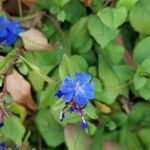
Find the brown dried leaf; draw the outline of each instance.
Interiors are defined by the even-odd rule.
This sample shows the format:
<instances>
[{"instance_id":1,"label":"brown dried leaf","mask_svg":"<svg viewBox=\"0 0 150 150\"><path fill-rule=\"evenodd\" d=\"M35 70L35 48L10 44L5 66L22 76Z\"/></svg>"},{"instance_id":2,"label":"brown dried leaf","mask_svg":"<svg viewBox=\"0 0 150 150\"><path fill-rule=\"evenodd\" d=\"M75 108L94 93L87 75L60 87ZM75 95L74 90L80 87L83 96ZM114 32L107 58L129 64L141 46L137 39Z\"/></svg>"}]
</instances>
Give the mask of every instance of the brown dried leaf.
<instances>
[{"instance_id":1,"label":"brown dried leaf","mask_svg":"<svg viewBox=\"0 0 150 150\"><path fill-rule=\"evenodd\" d=\"M36 0L21 0L21 2L30 8L33 8L35 6Z\"/></svg>"},{"instance_id":2,"label":"brown dried leaf","mask_svg":"<svg viewBox=\"0 0 150 150\"><path fill-rule=\"evenodd\" d=\"M129 113L130 111L129 100L123 96L121 96L119 97L119 101L121 105L121 106L126 113Z\"/></svg>"},{"instance_id":3,"label":"brown dried leaf","mask_svg":"<svg viewBox=\"0 0 150 150\"><path fill-rule=\"evenodd\" d=\"M36 105L32 98L31 93L31 87L29 83L24 79L22 75L21 75L15 70L13 70L12 74L8 75L6 78L6 90L10 93L14 100L16 102L23 105L28 108L32 110L35 110L36 109Z\"/></svg>"},{"instance_id":4,"label":"brown dried leaf","mask_svg":"<svg viewBox=\"0 0 150 150\"><path fill-rule=\"evenodd\" d=\"M126 50L124 53L124 54L123 58L125 63L128 65L134 66L134 63L132 58L132 54L128 51Z\"/></svg>"},{"instance_id":5,"label":"brown dried leaf","mask_svg":"<svg viewBox=\"0 0 150 150\"><path fill-rule=\"evenodd\" d=\"M117 44L123 44L123 37L120 35L118 35L115 40Z\"/></svg>"},{"instance_id":6,"label":"brown dried leaf","mask_svg":"<svg viewBox=\"0 0 150 150\"><path fill-rule=\"evenodd\" d=\"M92 2L92 0L81 0L81 1L86 7L90 7Z\"/></svg>"},{"instance_id":7,"label":"brown dried leaf","mask_svg":"<svg viewBox=\"0 0 150 150\"><path fill-rule=\"evenodd\" d=\"M105 140L104 143L104 150L121 150L120 146L117 144L109 140Z\"/></svg>"},{"instance_id":8,"label":"brown dried leaf","mask_svg":"<svg viewBox=\"0 0 150 150\"><path fill-rule=\"evenodd\" d=\"M25 49L29 51L39 51L48 50L52 50L56 48L58 46L54 45L49 45L47 40L45 36L44 37L43 33L38 30L37 30L33 28L25 32L20 33L20 37L22 38L24 45Z\"/></svg>"},{"instance_id":9,"label":"brown dried leaf","mask_svg":"<svg viewBox=\"0 0 150 150\"><path fill-rule=\"evenodd\" d=\"M5 11L6 11L9 15L14 16L12 15L19 16L19 11L18 0L5 0L7 1L3 2L3 6ZM21 2L22 10L23 13L28 10L28 7L22 3Z\"/></svg>"}]
</instances>

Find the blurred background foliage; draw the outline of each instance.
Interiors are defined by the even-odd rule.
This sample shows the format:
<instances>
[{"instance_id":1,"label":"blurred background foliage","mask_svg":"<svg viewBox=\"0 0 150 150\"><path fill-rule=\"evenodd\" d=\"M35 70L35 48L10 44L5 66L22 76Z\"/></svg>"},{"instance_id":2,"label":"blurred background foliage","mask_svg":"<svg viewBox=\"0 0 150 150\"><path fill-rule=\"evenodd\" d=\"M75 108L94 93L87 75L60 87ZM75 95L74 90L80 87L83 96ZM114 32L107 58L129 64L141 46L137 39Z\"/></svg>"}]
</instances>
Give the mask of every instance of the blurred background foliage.
<instances>
[{"instance_id":1,"label":"blurred background foliage","mask_svg":"<svg viewBox=\"0 0 150 150\"><path fill-rule=\"evenodd\" d=\"M9 47L0 47L0 85L2 90L4 83L4 75L9 69L9 74L6 78L7 84L7 92L4 103L6 109L13 114L4 118L4 127L0 129L0 142L5 143L9 146L16 144L23 150L37 149L38 150L63 150L67 149L72 150L150 150L150 53L150 0L1 0L0 10L2 15L20 22L22 26L26 31L30 29L31 32L21 36L13 46ZM74 76L77 71L83 72L91 74L95 85L95 99L85 108L85 115L88 122L88 128L84 131L79 128L80 117L74 113L66 112L66 119L62 122L59 121L59 114L63 106L63 100L57 100L55 94L61 82L66 75ZM19 57L12 67L12 63L20 51ZM51 48L45 48L49 42ZM44 37L40 36L41 32Z\"/></svg>"}]
</instances>

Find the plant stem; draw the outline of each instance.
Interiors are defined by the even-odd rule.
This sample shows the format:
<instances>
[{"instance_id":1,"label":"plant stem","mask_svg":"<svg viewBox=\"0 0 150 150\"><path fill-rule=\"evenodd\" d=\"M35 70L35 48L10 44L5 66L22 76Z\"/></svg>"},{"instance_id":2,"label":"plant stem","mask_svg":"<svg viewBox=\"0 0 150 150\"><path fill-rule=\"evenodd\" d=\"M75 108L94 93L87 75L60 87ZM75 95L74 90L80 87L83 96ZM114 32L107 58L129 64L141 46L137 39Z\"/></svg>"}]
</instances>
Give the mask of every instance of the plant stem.
<instances>
[{"instance_id":1,"label":"plant stem","mask_svg":"<svg viewBox=\"0 0 150 150\"><path fill-rule=\"evenodd\" d=\"M22 12L22 8L21 1L19 0L17 0L18 3L19 15L21 18L23 13Z\"/></svg>"},{"instance_id":2,"label":"plant stem","mask_svg":"<svg viewBox=\"0 0 150 150\"><path fill-rule=\"evenodd\" d=\"M70 49L69 43L68 42L64 34L64 33L61 28L55 20L50 16L46 14L45 15L54 25L58 31L59 31L62 36L64 43L64 44L66 48L65 47L66 50L67 55L68 54Z\"/></svg>"}]
</instances>

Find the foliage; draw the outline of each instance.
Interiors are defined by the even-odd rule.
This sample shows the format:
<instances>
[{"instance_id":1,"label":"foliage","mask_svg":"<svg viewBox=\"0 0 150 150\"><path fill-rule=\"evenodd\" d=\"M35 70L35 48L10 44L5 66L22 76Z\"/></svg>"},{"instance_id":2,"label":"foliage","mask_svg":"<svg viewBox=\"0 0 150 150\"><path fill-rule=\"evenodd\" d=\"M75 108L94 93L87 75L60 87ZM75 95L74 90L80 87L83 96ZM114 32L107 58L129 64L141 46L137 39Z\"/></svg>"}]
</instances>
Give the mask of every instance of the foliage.
<instances>
[{"instance_id":1,"label":"foliage","mask_svg":"<svg viewBox=\"0 0 150 150\"><path fill-rule=\"evenodd\" d=\"M17 0L0 0L0 16L3 16L0 22L0 86L1 90L0 97L0 126L4 125L0 130L0 143L4 143L9 147L13 147L15 143L21 149L32 149L55 150L63 149L76 150L108 150L112 149L119 150L146 150L150 149L150 27L150 0ZM59 114L63 108L64 104L62 99L58 100L55 94L66 76L73 78L76 72L90 74L94 83L94 97L83 111L89 128L84 130L80 129L79 125L81 118L77 114L66 111L64 122L59 122ZM11 34L15 33L15 40L10 44L5 44L10 34L4 35L3 31L6 30L11 29ZM11 23L16 25L9 27L4 22L3 18L12 19ZM20 22L17 27L16 21Z\"/></svg>"}]
</instances>

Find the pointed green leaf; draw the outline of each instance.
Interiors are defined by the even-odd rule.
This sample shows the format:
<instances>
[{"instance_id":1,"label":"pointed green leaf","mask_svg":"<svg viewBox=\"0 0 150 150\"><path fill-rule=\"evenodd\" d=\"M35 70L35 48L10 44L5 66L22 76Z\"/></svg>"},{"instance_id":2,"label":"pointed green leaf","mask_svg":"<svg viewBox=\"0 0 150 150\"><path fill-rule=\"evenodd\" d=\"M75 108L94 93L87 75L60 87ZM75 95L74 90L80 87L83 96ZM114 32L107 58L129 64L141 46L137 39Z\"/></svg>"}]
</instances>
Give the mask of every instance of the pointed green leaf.
<instances>
[{"instance_id":1,"label":"pointed green leaf","mask_svg":"<svg viewBox=\"0 0 150 150\"><path fill-rule=\"evenodd\" d=\"M124 7L118 8L112 8L108 7L106 8L105 8L98 12L98 15L103 23L110 28L115 29L116 29L123 23L124 23L127 17L127 11Z\"/></svg>"},{"instance_id":2,"label":"pointed green leaf","mask_svg":"<svg viewBox=\"0 0 150 150\"><path fill-rule=\"evenodd\" d=\"M100 18L94 15L91 15L88 20L88 29L91 35L102 48L106 47L110 42L111 41L117 36L119 32L118 30L114 30L108 27L104 24L101 22Z\"/></svg>"}]
</instances>

